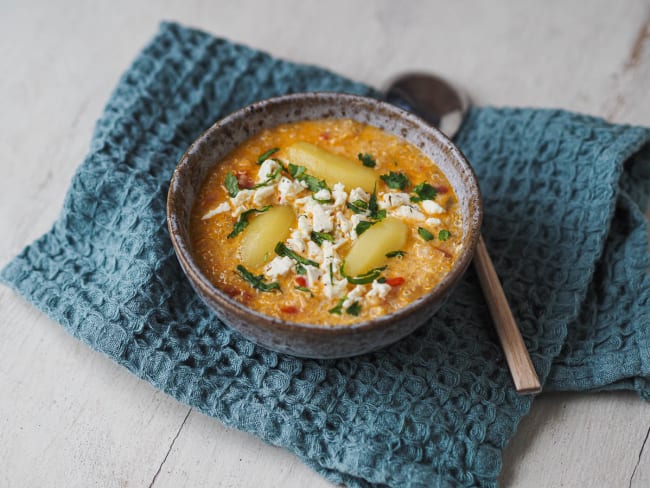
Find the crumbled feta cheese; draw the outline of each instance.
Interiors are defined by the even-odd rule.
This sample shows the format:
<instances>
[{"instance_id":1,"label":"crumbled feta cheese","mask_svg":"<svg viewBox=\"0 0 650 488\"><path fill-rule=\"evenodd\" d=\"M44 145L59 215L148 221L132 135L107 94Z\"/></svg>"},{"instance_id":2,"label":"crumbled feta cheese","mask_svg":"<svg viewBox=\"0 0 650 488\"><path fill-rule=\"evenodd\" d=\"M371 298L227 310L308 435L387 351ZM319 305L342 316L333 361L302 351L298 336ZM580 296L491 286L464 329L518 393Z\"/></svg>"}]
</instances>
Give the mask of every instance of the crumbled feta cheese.
<instances>
[{"instance_id":1,"label":"crumbled feta cheese","mask_svg":"<svg viewBox=\"0 0 650 488\"><path fill-rule=\"evenodd\" d=\"M307 281L307 286L312 287L318 280L321 274L321 270L313 266L306 265L305 268L306 272L305 276Z\"/></svg>"},{"instance_id":2,"label":"crumbled feta cheese","mask_svg":"<svg viewBox=\"0 0 650 488\"><path fill-rule=\"evenodd\" d=\"M261 183L269 179L269 177L279 168L278 164L275 160L271 159L267 159L262 163L258 172L257 183Z\"/></svg>"},{"instance_id":3,"label":"crumbled feta cheese","mask_svg":"<svg viewBox=\"0 0 650 488\"><path fill-rule=\"evenodd\" d=\"M430 226L440 225L441 224L441 220L437 218L431 217L426 219L425 223Z\"/></svg>"},{"instance_id":4,"label":"crumbled feta cheese","mask_svg":"<svg viewBox=\"0 0 650 488\"><path fill-rule=\"evenodd\" d=\"M370 197L370 195L361 188L359 187L353 189L350 193L349 198L350 203L352 203L357 200L368 201Z\"/></svg>"},{"instance_id":5,"label":"crumbled feta cheese","mask_svg":"<svg viewBox=\"0 0 650 488\"><path fill-rule=\"evenodd\" d=\"M422 200L421 204L426 213L431 214L436 214L445 213L446 211L444 208L434 201L432 200Z\"/></svg>"},{"instance_id":6,"label":"crumbled feta cheese","mask_svg":"<svg viewBox=\"0 0 650 488\"><path fill-rule=\"evenodd\" d=\"M326 189L322 189L320 190L314 194L314 198L318 200L330 200L331 196L330 190Z\"/></svg>"},{"instance_id":7,"label":"crumbled feta cheese","mask_svg":"<svg viewBox=\"0 0 650 488\"><path fill-rule=\"evenodd\" d=\"M372 300L377 299L382 300L386 298L392 287L385 283L378 283L377 281L373 281L371 290L366 294L366 298Z\"/></svg>"},{"instance_id":8,"label":"crumbled feta cheese","mask_svg":"<svg viewBox=\"0 0 650 488\"><path fill-rule=\"evenodd\" d=\"M297 182L285 177L282 177L278 183L277 187L280 195L280 203L287 203L287 198L291 198L296 196L304 190L303 186Z\"/></svg>"},{"instance_id":9,"label":"crumbled feta cheese","mask_svg":"<svg viewBox=\"0 0 650 488\"><path fill-rule=\"evenodd\" d=\"M313 229L309 219L306 215L300 215L298 218L298 229L295 230L292 235L296 237L299 237L303 239L310 239L310 234Z\"/></svg>"},{"instance_id":10,"label":"crumbled feta cheese","mask_svg":"<svg viewBox=\"0 0 650 488\"><path fill-rule=\"evenodd\" d=\"M256 190L253 199L254 204L258 206L264 205L264 204L269 202L270 199L274 196L275 192L275 186L265 186Z\"/></svg>"},{"instance_id":11,"label":"crumbled feta cheese","mask_svg":"<svg viewBox=\"0 0 650 488\"><path fill-rule=\"evenodd\" d=\"M345 217L342 212L338 211L335 216L337 225L337 228L344 237L349 239L349 234L351 230L353 230L352 222Z\"/></svg>"},{"instance_id":12,"label":"crumbled feta cheese","mask_svg":"<svg viewBox=\"0 0 650 488\"><path fill-rule=\"evenodd\" d=\"M314 260L318 260L318 261L322 259L322 251L320 247L314 242L310 240L308 241L307 242L307 252L310 259Z\"/></svg>"},{"instance_id":13,"label":"crumbled feta cheese","mask_svg":"<svg viewBox=\"0 0 650 488\"><path fill-rule=\"evenodd\" d=\"M334 222L330 213L324 206L316 204L317 205L311 205L310 208L312 215L313 221L312 219L313 230L320 232L329 232L333 230L333 226Z\"/></svg>"},{"instance_id":14,"label":"crumbled feta cheese","mask_svg":"<svg viewBox=\"0 0 650 488\"><path fill-rule=\"evenodd\" d=\"M404 205L410 204L410 197L408 194L399 192L389 192L383 194L380 202L379 203L379 207L383 209L390 209Z\"/></svg>"},{"instance_id":15,"label":"crumbled feta cheese","mask_svg":"<svg viewBox=\"0 0 650 488\"><path fill-rule=\"evenodd\" d=\"M296 235L296 231L294 231L289 239L287 239L286 243L289 248L294 251L300 253L304 252L306 248L304 240L298 235Z\"/></svg>"},{"instance_id":16,"label":"crumbled feta cheese","mask_svg":"<svg viewBox=\"0 0 650 488\"><path fill-rule=\"evenodd\" d=\"M356 229L357 225L362 221L366 221L367 220L365 216L361 214L353 214L351 217L350 221L351 225L351 229L349 235L350 235L350 239L355 240L356 240L358 236L355 229Z\"/></svg>"},{"instance_id":17,"label":"crumbled feta cheese","mask_svg":"<svg viewBox=\"0 0 650 488\"><path fill-rule=\"evenodd\" d=\"M354 304L355 302L359 302L364 295L365 287L361 285L357 285L354 289L347 294L347 299L342 303L343 308L347 308Z\"/></svg>"},{"instance_id":18,"label":"crumbled feta cheese","mask_svg":"<svg viewBox=\"0 0 650 488\"><path fill-rule=\"evenodd\" d=\"M235 197L231 197L231 204L233 208L232 216L237 217L244 211L252 198L254 193L252 190L242 189L237 194Z\"/></svg>"},{"instance_id":19,"label":"crumbled feta cheese","mask_svg":"<svg viewBox=\"0 0 650 488\"><path fill-rule=\"evenodd\" d=\"M403 205L399 207L394 211L393 210L393 215L400 217L421 221L425 221L425 215L421 212L419 210L415 205L407 204L409 205Z\"/></svg>"},{"instance_id":20,"label":"crumbled feta cheese","mask_svg":"<svg viewBox=\"0 0 650 488\"><path fill-rule=\"evenodd\" d=\"M347 291L347 280L345 279L338 280L336 276L341 262L340 258L333 247L332 243L328 241L324 241L321 248L323 252L323 260L320 268L322 272L323 289L326 297L331 299L341 297ZM330 275L330 265L332 273Z\"/></svg>"},{"instance_id":21,"label":"crumbled feta cheese","mask_svg":"<svg viewBox=\"0 0 650 488\"><path fill-rule=\"evenodd\" d=\"M292 268L293 264L293 260L287 256L281 257L276 257L270 262L265 266L265 273L269 276L274 279L285 274Z\"/></svg>"},{"instance_id":22,"label":"crumbled feta cheese","mask_svg":"<svg viewBox=\"0 0 650 488\"><path fill-rule=\"evenodd\" d=\"M347 194L344 189L344 185L341 183L336 183L333 187L332 191L332 195L334 199L332 205L335 209L341 207L345 205L347 200Z\"/></svg>"},{"instance_id":23,"label":"crumbled feta cheese","mask_svg":"<svg viewBox=\"0 0 650 488\"><path fill-rule=\"evenodd\" d=\"M228 212L226 211L230 210L230 206L228 202L222 202L222 203L202 216L202 220L205 220L210 218L221 213Z\"/></svg>"}]
</instances>

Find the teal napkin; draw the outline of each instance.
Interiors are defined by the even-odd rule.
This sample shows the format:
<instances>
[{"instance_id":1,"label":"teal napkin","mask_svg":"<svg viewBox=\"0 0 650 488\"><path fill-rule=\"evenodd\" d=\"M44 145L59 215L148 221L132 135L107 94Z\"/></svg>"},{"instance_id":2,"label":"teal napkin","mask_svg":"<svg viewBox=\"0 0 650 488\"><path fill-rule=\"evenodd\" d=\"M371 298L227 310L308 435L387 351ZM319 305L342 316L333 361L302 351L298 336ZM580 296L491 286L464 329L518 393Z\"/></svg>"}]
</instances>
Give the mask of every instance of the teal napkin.
<instances>
[{"instance_id":1,"label":"teal napkin","mask_svg":"<svg viewBox=\"0 0 650 488\"><path fill-rule=\"evenodd\" d=\"M163 391L230 426L253 433L271 444L284 446L330 480L352 486L495 486L501 466L501 451L534 398L516 395L473 270L468 272L446 306L429 323L402 341L373 354L338 360L311 360L282 355L252 344L222 324L194 294L178 265L166 230L165 203L169 179L184 149L207 127L226 114L255 100L291 92L324 90L376 95L373 90L317 67L288 63L263 53L174 24L165 24L123 75L95 129L88 155L74 176L61 214L51 231L26 248L2 272L2 279L71 333ZM485 202L484 234L545 390L632 389L649 399L650 352L648 256L644 210L650 188L649 129L611 124L599 119L557 110L473 108L456 140L477 171Z\"/></svg>"}]
</instances>

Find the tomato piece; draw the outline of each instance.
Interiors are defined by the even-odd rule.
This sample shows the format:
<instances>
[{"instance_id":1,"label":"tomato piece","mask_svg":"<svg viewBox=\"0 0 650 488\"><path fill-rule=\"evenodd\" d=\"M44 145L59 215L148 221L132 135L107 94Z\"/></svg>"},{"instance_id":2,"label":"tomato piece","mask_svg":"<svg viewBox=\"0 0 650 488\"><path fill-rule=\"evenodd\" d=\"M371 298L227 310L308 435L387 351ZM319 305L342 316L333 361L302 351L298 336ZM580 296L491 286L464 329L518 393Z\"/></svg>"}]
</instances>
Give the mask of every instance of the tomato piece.
<instances>
[{"instance_id":1,"label":"tomato piece","mask_svg":"<svg viewBox=\"0 0 650 488\"><path fill-rule=\"evenodd\" d=\"M252 189L255 184L254 182L245 171L237 171L236 170L235 175L238 181L239 187L243 189Z\"/></svg>"},{"instance_id":2,"label":"tomato piece","mask_svg":"<svg viewBox=\"0 0 650 488\"><path fill-rule=\"evenodd\" d=\"M326 132L322 132L319 136L320 139L324 140L328 140L330 139L330 135L329 132L325 131Z\"/></svg>"},{"instance_id":3,"label":"tomato piece","mask_svg":"<svg viewBox=\"0 0 650 488\"><path fill-rule=\"evenodd\" d=\"M289 305L291 306L282 306L280 310L281 310L281 312L289 314L294 314L298 312L299 310L297 307L293 306Z\"/></svg>"},{"instance_id":4,"label":"tomato piece","mask_svg":"<svg viewBox=\"0 0 650 488\"><path fill-rule=\"evenodd\" d=\"M296 277L295 281L298 286L305 287L307 286L307 282L305 278L301 276L297 276L299 277Z\"/></svg>"},{"instance_id":5,"label":"tomato piece","mask_svg":"<svg viewBox=\"0 0 650 488\"><path fill-rule=\"evenodd\" d=\"M443 185L434 185L434 187L436 190L438 194L445 194L449 192L449 188Z\"/></svg>"},{"instance_id":6,"label":"tomato piece","mask_svg":"<svg viewBox=\"0 0 650 488\"><path fill-rule=\"evenodd\" d=\"M386 283L392 287L396 287L402 285L405 281L406 280L402 277L392 277L386 279Z\"/></svg>"}]
</instances>

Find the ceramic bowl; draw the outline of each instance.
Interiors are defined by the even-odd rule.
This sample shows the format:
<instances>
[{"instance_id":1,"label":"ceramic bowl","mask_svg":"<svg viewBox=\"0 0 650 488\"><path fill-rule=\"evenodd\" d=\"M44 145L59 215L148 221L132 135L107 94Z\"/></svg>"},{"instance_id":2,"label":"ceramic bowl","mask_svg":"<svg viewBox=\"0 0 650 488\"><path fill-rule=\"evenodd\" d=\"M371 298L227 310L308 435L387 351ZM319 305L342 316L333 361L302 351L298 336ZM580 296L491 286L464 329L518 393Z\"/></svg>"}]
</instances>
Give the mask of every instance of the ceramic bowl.
<instances>
[{"instance_id":1,"label":"ceramic bowl","mask_svg":"<svg viewBox=\"0 0 650 488\"><path fill-rule=\"evenodd\" d=\"M254 342L280 352L306 357L329 358L352 356L377 350L401 339L426 322L442 305L467 268L472 258L479 235L482 218L482 206L479 187L473 170L459 149L439 131L417 117L394 106L377 100L348 94L311 92L288 95L261 101L236 111L213 125L190 146L180 161L172 177L167 204L167 217L170 236L181 266L195 290L220 320ZM189 228L191 211L202 182L211 168L236 147L261 130L288 122L326 118L349 118L378 127L385 131L399 136L416 146L435 161L455 190L462 208L464 241L458 257L452 269L441 282L420 298L394 313L349 325L319 325L290 322L255 311L228 296L208 280L193 259Z\"/></svg>"}]
</instances>

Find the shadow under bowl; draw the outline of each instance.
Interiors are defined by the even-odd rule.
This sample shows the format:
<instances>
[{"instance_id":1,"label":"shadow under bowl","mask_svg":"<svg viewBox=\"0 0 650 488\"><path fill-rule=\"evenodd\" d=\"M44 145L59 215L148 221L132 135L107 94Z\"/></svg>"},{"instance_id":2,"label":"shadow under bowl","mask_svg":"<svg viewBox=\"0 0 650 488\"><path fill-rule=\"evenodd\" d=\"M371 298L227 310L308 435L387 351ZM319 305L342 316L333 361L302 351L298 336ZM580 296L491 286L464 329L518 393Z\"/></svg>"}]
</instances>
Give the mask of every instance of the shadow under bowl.
<instances>
[{"instance_id":1,"label":"shadow under bowl","mask_svg":"<svg viewBox=\"0 0 650 488\"><path fill-rule=\"evenodd\" d=\"M303 357L322 358L346 357L374 351L401 339L426 322L443 304L468 267L478 241L482 219L482 203L477 179L470 165L459 149L439 131L421 119L395 106L370 98L347 94L323 92L308 92L288 95L264 100L240 109L214 124L191 145L181 159L172 177L167 203L167 221L172 242L182 268L194 289L220 320L254 342L277 351ZM229 152L260 131L291 121L347 118L373 125L388 133L399 136L420 149L441 169L456 192L463 216L463 240L461 249L450 272L426 294L391 314L347 325L324 325L297 323L262 314L233 299L208 280L193 258L190 234L190 215L204 178Z\"/></svg>"}]
</instances>

